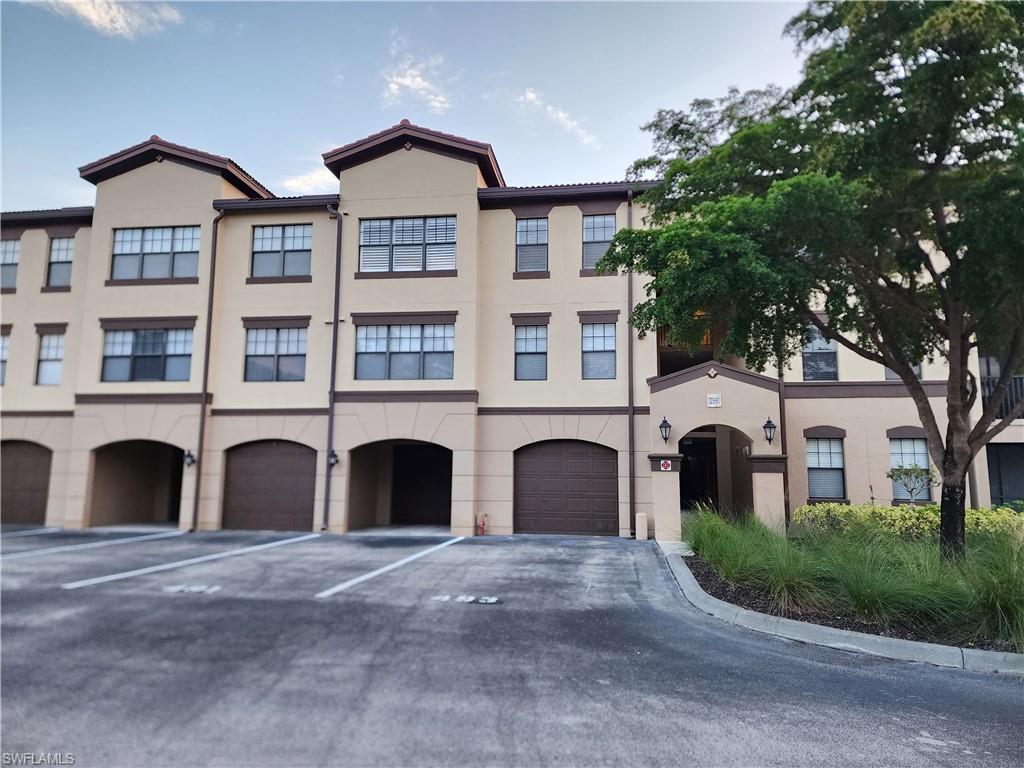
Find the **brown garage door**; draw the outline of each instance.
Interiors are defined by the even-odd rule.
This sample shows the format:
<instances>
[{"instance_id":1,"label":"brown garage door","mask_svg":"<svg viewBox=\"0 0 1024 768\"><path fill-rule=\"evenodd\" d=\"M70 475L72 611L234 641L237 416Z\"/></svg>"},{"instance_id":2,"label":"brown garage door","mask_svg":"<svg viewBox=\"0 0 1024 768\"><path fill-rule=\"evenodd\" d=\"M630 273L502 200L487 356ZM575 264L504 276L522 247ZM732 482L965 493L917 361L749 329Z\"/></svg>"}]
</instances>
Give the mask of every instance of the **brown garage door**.
<instances>
[{"instance_id":1,"label":"brown garage door","mask_svg":"<svg viewBox=\"0 0 1024 768\"><path fill-rule=\"evenodd\" d=\"M311 530L313 526L316 453L308 447L287 441L259 441L238 446L227 451L225 474L225 488L222 527L238 529Z\"/></svg>"},{"instance_id":2,"label":"brown garage door","mask_svg":"<svg viewBox=\"0 0 1024 768\"><path fill-rule=\"evenodd\" d=\"M51 465L51 450L32 442L10 440L0 443L0 508L2 512L0 519L3 523L39 525L44 525Z\"/></svg>"},{"instance_id":3,"label":"brown garage door","mask_svg":"<svg viewBox=\"0 0 1024 768\"><path fill-rule=\"evenodd\" d=\"M560 440L537 443L516 450L514 461L514 531L521 533L554 533L615 535L618 529L617 468L617 453L610 448L581 441Z\"/></svg>"}]
</instances>

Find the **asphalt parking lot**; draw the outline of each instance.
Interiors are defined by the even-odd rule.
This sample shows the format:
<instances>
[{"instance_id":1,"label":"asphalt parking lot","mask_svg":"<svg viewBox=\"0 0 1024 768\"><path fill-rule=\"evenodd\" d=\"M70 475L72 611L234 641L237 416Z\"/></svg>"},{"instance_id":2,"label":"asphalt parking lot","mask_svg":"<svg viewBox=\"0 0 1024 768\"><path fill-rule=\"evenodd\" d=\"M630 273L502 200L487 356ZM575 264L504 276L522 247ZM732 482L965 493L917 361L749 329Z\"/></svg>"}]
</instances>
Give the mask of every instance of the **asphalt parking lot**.
<instances>
[{"instance_id":1,"label":"asphalt parking lot","mask_svg":"<svg viewBox=\"0 0 1024 768\"><path fill-rule=\"evenodd\" d=\"M2 751L74 753L77 765L790 765L1021 765L1024 687L1018 679L877 659L770 638L727 625L694 610L680 595L655 544L610 538L533 536L456 539L445 535L324 536L266 532L213 532L189 534L158 530L29 533L2 531Z\"/></svg>"}]
</instances>

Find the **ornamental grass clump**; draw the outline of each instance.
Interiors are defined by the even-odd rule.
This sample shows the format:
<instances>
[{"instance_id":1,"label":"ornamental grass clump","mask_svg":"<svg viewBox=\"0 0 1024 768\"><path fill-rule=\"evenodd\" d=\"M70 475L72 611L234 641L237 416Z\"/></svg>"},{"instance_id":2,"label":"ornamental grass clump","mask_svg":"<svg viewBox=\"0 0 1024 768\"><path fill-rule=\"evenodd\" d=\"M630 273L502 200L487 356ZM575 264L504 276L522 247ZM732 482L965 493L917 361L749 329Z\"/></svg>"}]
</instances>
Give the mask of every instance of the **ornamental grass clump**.
<instances>
[{"instance_id":1,"label":"ornamental grass clump","mask_svg":"<svg viewBox=\"0 0 1024 768\"><path fill-rule=\"evenodd\" d=\"M968 540L969 547L963 569L964 576L972 597L970 615L975 628L974 637L1003 637L1020 652L1024 652L1024 542L1007 536L987 534Z\"/></svg>"}]
</instances>

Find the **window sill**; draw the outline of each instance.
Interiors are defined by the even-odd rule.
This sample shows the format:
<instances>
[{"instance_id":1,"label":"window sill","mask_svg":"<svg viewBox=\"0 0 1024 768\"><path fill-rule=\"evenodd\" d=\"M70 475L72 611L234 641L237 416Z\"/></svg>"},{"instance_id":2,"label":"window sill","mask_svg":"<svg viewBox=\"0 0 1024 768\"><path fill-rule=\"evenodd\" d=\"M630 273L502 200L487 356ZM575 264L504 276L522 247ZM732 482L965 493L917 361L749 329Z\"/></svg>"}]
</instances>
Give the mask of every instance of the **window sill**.
<instances>
[{"instance_id":1,"label":"window sill","mask_svg":"<svg viewBox=\"0 0 1024 768\"><path fill-rule=\"evenodd\" d=\"M605 276L610 277L619 275L617 272L599 272L595 269L581 269L579 273L579 277L600 277Z\"/></svg>"},{"instance_id":2,"label":"window sill","mask_svg":"<svg viewBox=\"0 0 1024 768\"><path fill-rule=\"evenodd\" d=\"M909 505L920 506L930 505L938 503L930 499L905 500L893 499L891 502L891 506Z\"/></svg>"},{"instance_id":3,"label":"window sill","mask_svg":"<svg viewBox=\"0 0 1024 768\"><path fill-rule=\"evenodd\" d=\"M550 271L546 270L544 271L517 271L512 273L513 280L526 279L550 279Z\"/></svg>"},{"instance_id":4,"label":"window sill","mask_svg":"<svg viewBox=\"0 0 1024 768\"><path fill-rule=\"evenodd\" d=\"M309 283L313 281L311 275L291 275L289 276L251 277L246 277L246 284L269 284L292 283Z\"/></svg>"},{"instance_id":5,"label":"window sill","mask_svg":"<svg viewBox=\"0 0 1024 768\"><path fill-rule=\"evenodd\" d=\"M104 284L106 286L136 286L159 285L173 285L198 284L199 280L198 277L188 277L186 278L161 278L107 279Z\"/></svg>"},{"instance_id":6,"label":"window sill","mask_svg":"<svg viewBox=\"0 0 1024 768\"><path fill-rule=\"evenodd\" d=\"M71 291L71 286L42 286L40 290L41 293L62 293Z\"/></svg>"},{"instance_id":7,"label":"window sill","mask_svg":"<svg viewBox=\"0 0 1024 768\"><path fill-rule=\"evenodd\" d=\"M0 295L6 295L13 294L16 292L16 288L3 288L1 289L0 290Z\"/></svg>"},{"instance_id":8,"label":"window sill","mask_svg":"<svg viewBox=\"0 0 1024 768\"><path fill-rule=\"evenodd\" d=\"M837 498L815 497L810 497L806 500L808 504L813 504L832 503L848 505L850 504L850 500L846 498Z\"/></svg>"},{"instance_id":9,"label":"window sill","mask_svg":"<svg viewBox=\"0 0 1024 768\"><path fill-rule=\"evenodd\" d=\"M408 278L434 278L455 277L459 276L457 270L419 270L415 271L397 271L375 272L358 272L354 273L354 279L385 279Z\"/></svg>"}]
</instances>

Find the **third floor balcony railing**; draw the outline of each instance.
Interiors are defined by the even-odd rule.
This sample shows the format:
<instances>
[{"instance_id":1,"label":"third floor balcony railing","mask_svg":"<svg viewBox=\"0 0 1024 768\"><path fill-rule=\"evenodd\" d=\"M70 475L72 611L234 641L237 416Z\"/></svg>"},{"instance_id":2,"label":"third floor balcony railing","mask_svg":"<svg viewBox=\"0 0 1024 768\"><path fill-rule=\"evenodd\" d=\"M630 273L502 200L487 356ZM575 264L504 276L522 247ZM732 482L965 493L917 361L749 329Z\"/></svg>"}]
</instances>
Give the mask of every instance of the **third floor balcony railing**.
<instances>
[{"instance_id":1,"label":"third floor balcony railing","mask_svg":"<svg viewBox=\"0 0 1024 768\"><path fill-rule=\"evenodd\" d=\"M997 418L1004 418L1024 397L1024 375L1017 375L1012 377L998 412ZM983 377L981 379L981 389L983 402L987 404L998 381L997 377Z\"/></svg>"}]
</instances>

